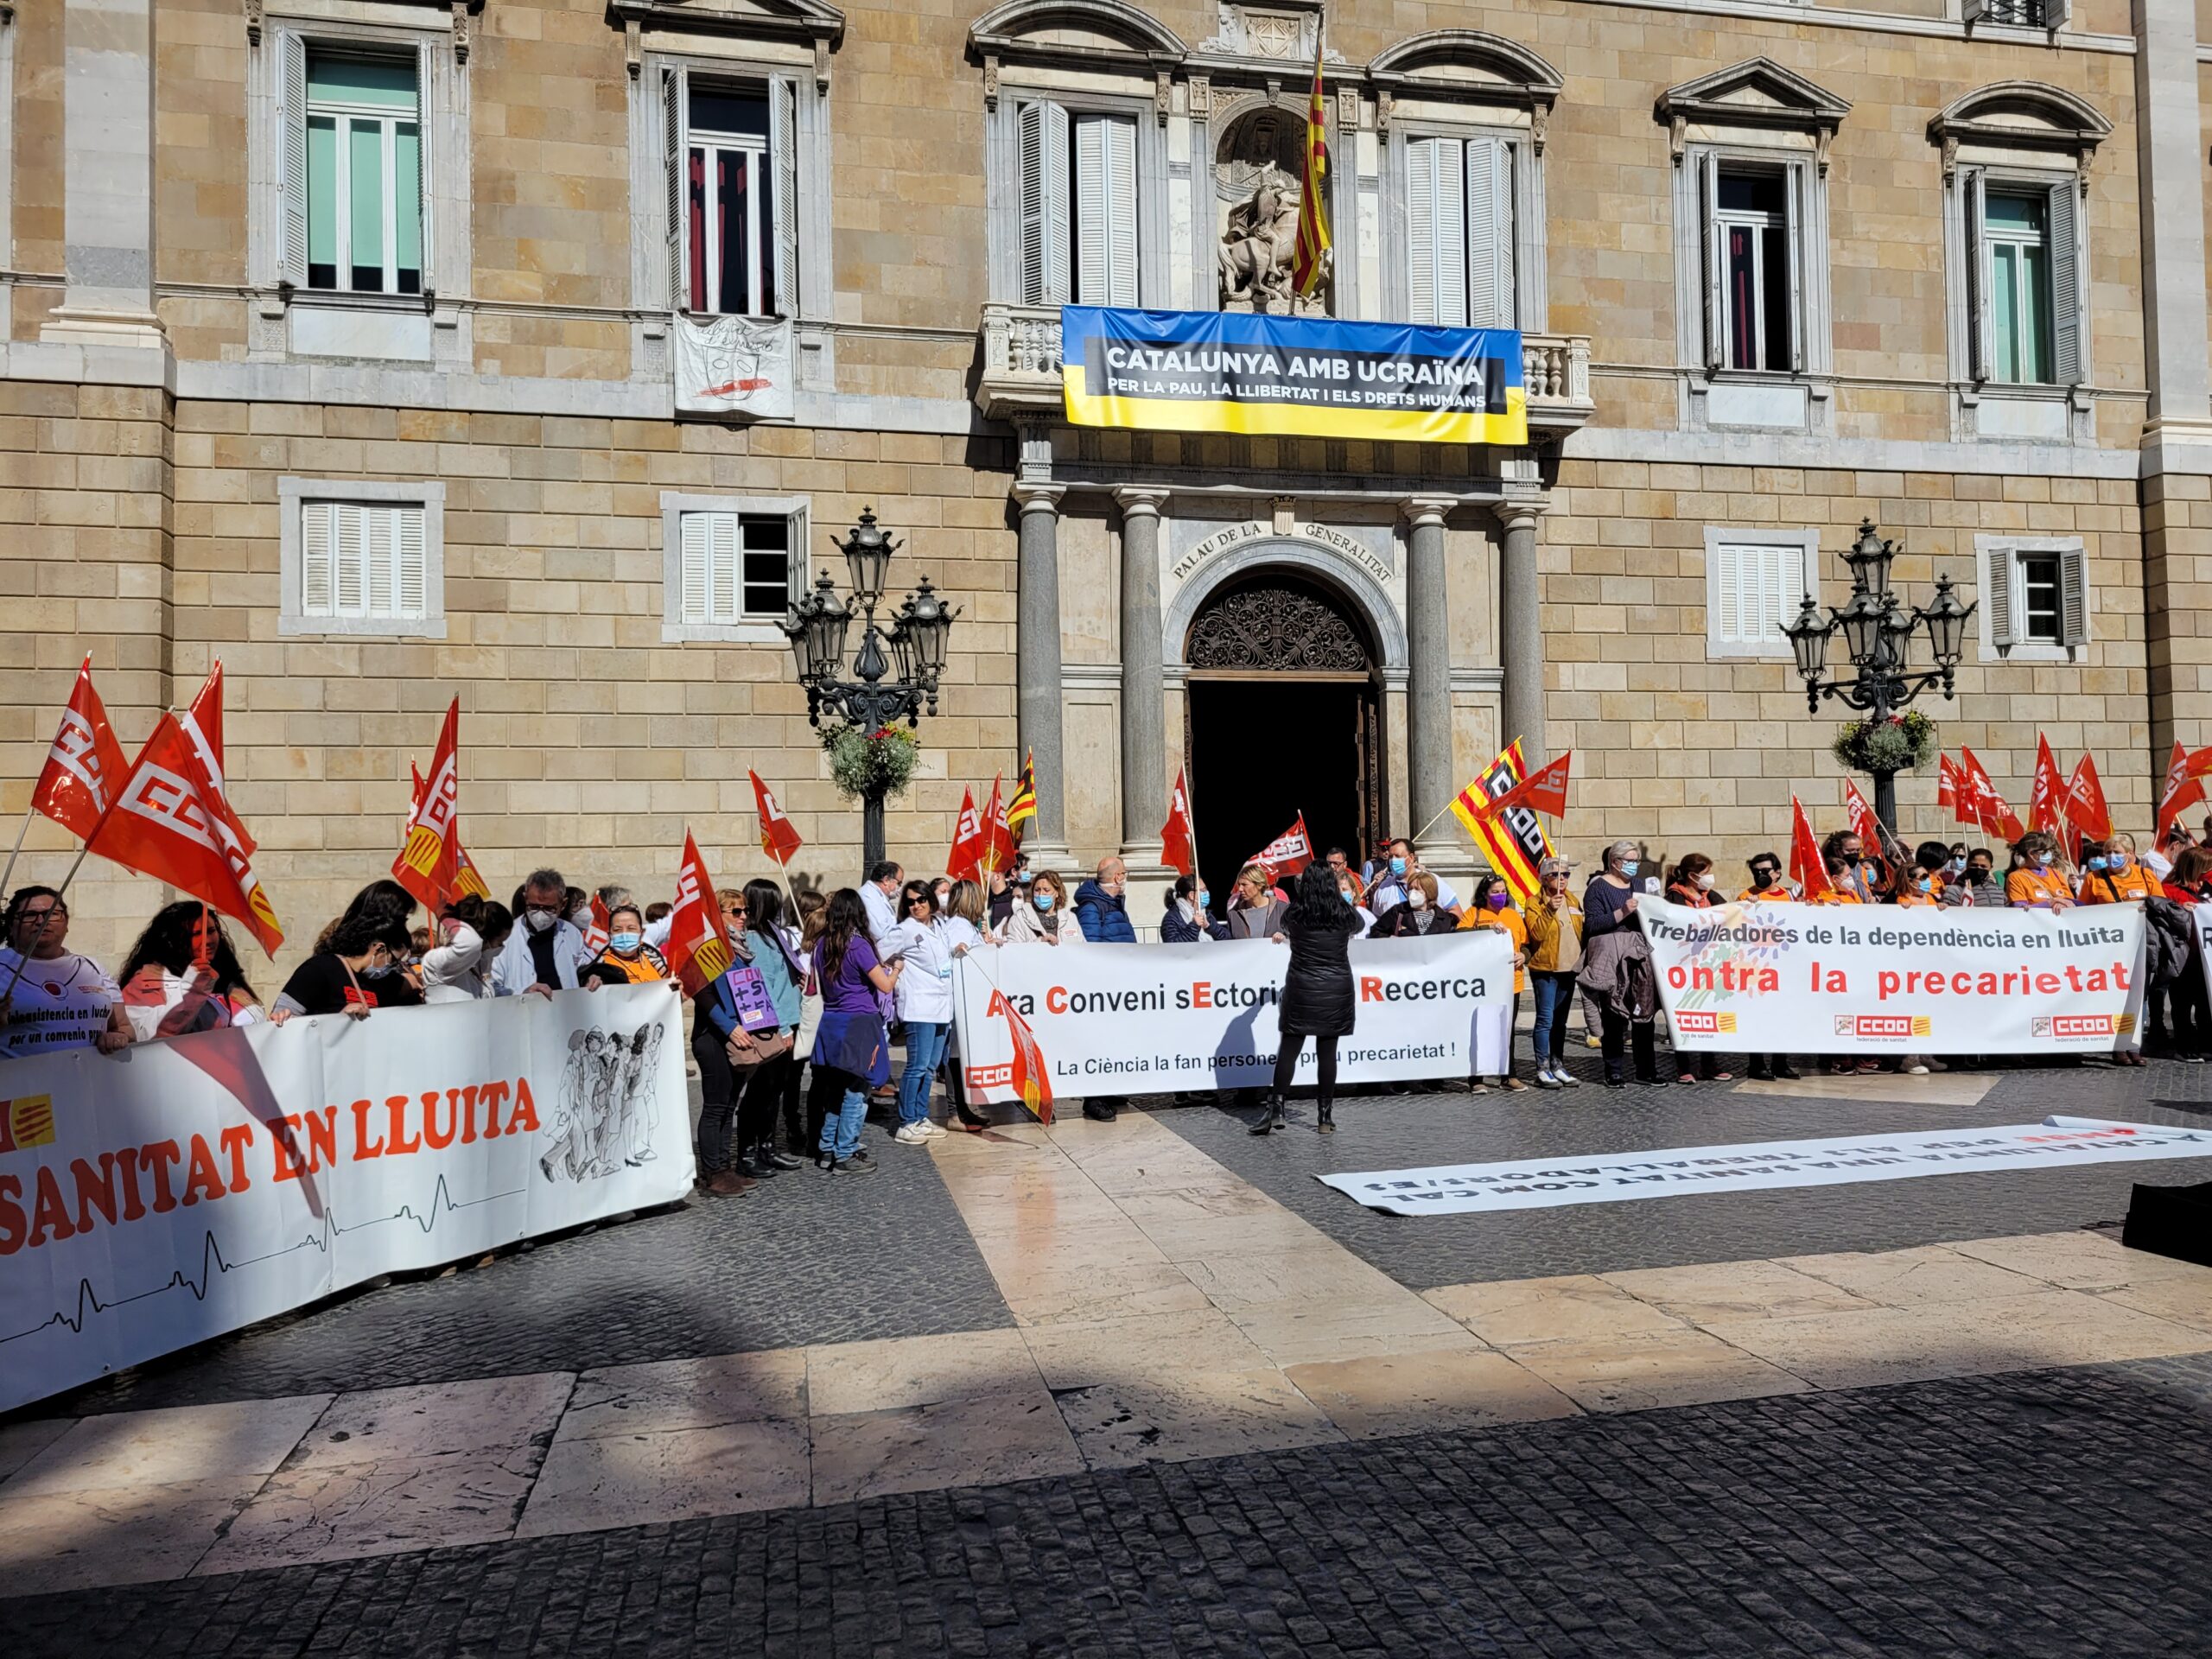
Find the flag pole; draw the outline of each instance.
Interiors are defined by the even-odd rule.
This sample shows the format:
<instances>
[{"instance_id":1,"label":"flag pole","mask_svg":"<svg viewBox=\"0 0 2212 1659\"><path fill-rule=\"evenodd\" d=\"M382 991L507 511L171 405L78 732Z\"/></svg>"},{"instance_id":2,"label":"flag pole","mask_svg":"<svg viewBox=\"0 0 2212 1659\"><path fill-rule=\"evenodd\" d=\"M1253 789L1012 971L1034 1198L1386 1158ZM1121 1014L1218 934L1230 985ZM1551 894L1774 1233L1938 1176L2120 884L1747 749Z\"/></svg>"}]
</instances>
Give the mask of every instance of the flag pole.
<instances>
[{"instance_id":1,"label":"flag pole","mask_svg":"<svg viewBox=\"0 0 2212 1659\"><path fill-rule=\"evenodd\" d=\"M35 784L32 804L28 805L4 870L0 872L0 898L10 891L9 882L27 836L29 825L35 811L36 787Z\"/></svg>"},{"instance_id":2,"label":"flag pole","mask_svg":"<svg viewBox=\"0 0 2212 1659\"><path fill-rule=\"evenodd\" d=\"M118 788L115 799L111 801L96 821L93 831L86 840L71 868L56 890L56 903L60 903L89 853L92 841L97 837L119 799L121 791ZM0 1020L4 1020L23 968L29 959L28 953L19 952L15 969L4 988L0 990ZM130 781L126 775L125 786Z\"/></svg>"}]
</instances>

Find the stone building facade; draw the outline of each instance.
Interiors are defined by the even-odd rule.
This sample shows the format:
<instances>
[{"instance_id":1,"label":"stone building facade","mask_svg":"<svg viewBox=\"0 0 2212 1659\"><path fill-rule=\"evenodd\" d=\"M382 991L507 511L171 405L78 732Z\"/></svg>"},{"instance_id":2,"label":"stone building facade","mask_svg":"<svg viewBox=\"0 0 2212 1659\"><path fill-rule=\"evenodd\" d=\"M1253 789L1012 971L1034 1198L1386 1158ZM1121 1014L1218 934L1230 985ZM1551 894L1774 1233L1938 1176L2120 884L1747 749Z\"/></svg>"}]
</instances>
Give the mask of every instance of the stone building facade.
<instances>
[{"instance_id":1,"label":"stone building facade","mask_svg":"<svg viewBox=\"0 0 2212 1659\"><path fill-rule=\"evenodd\" d=\"M1947 572L1980 610L1942 729L2024 799L2038 728L2062 752L2094 751L2121 820L2142 829L2166 747L2212 741L2212 633L2196 621L2212 541L2201 27L2180 1L1927 0L1328 7L1325 43L1337 256L1319 308L1341 317L1504 325L1523 332L1531 442L1510 448L1071 429L1060 413L1058 304L1287 309L1274 264L1323 9L1313 0L1022 0L835 7L824 0L23 0L0 7L0 579L7 809L21 810L77 663L87 651L126 747L224 664L232 791L296 947L397 849L410 774L461 696L463 833L499 890L537 862L665 890L687 825L725 878L758 867L747 768L773 783L808 842L798 872L849 880L860 815L834 791L773 617L865 506L905 538L893 588L927 575L962 608L919 778L889 815L893 854L938 866L963 788L1038 758L1040 857L1154 868L1170 779L1189 768L1208 868L1300 808L1327 840L1418 828L1506 741L1578 755L1572 842L1625 836L1731 860L1783 840L1790 791L1832 813L1841 780L1775 628L1801 593L1844 599L1843 550L1863 516L1898 538L1908 597ZM91 866L76 887L79 942L115 954L158 898L148 882ZM779 390L754 407L701 410L687 368L733 340ZM16 877L53 878L70 851L41 821ZM1925 776L1900 780L1906 834L1937 830Z\"/></svg>"}]
</instances>

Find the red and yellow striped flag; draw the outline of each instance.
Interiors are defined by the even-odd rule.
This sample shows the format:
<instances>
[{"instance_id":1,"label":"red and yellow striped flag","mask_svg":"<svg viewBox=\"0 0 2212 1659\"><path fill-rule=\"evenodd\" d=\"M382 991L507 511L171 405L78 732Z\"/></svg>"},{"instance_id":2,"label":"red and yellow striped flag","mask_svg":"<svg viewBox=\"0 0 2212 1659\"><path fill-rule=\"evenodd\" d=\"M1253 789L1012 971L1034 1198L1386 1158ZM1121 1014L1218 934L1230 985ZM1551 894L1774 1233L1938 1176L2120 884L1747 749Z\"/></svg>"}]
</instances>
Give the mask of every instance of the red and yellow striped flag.
<instances>
[{"instance_id":1,"label":"red and yellow striped flag","mask_svg":"<svg viewBox=\"0 0 2212 1659\"><path fill-rule=\"evenodd\" d=\"M1317 18L1316 55L1306 135L1300 214L1293 263L1294 288L1302 298L1313 295L1325 273L1332 241L1325 197L1329 171L1323 73L1323 40L1320 24Z\"/></svg>"}]
</instances>

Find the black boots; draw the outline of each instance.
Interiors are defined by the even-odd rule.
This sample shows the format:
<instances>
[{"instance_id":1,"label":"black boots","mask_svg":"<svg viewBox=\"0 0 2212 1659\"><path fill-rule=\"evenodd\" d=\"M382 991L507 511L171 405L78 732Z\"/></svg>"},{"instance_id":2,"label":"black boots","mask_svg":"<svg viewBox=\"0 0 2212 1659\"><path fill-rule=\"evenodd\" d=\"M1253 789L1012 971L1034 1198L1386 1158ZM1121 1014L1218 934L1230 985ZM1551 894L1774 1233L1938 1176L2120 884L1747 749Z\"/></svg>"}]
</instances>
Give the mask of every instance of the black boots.
<instances>
[{"instance_id":1,"label":"black boots","mask_svg":"<svg viewBox=\"0 0 2212 1659\"><path fill-rule=\"evenodd\" d=\"M1318 1110L1317 1133L1327 1135L1335 1133L1332 1112L1332 1103L1325 1102L1319 1104Z\"/></svg>"},{"instance_id":2,"label":"black boots","mask_svg":"<svg viewBox=\"0 0 2212 1659\"><path fill-rule=\"evenodd\" d=\"M1270 1091L1264 1098L1262 1117L1249 1128L1249 1134L1256 1136L1263 1136L1274 1129L1282 1127L1285 1120L1282 1099L1279 1094Z\"/></svg>"}]
</instances>

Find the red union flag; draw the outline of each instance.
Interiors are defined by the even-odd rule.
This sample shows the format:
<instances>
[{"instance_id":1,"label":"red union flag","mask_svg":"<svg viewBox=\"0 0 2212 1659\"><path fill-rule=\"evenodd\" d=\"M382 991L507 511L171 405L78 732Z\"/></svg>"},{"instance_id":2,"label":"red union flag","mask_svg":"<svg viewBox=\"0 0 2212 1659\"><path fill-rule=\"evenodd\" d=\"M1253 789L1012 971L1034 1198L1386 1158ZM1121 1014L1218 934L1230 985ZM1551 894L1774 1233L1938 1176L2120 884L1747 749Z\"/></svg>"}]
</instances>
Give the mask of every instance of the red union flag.
<instances>
[{"instance_id":1,"label":"red union flag","mask_svg":"<svg viewBox=\"0 0 2212 1659\"><path fill-rule=\"evenodd\" d=\"M993 790L982 818L986 839L982 855L982 868L993 873L1011 868L1018 852L1018 841L1012 830L1001 798L1002 775L995 774Z\"/></svg>"},{"instance_id":2,"label":"red union flag","mask_svg":"<svg viewBox=\"0 0 2212 1659\"><path fill-rule=\"evenodd\" d=\"M991 1001L1007 1020L1014 1050L1009 1084L1041 1124L1048 1125L1053 1122L1053 1099L1048 1065L1029 1027L1009 1001L995 992Z\"/></svg>"},{"instance_id":3,"label":"red union flag","mask_svg":"<svg viewBox=\"0 0 2212 1659\"><path fill-rule=\"evenodd\" d=\"M32 804L35 809L88 842L112 804L129 769L92 680L89 654L82 664L34 792Z\"/></svg>"},{"instance_id":4,"label":"red union flag","mask_svg":"<svg viewBox=\"0 0 2212 1659\"><path fill-rule=\"evenodd\" d=\"M1961 782L1958 767L1947 754L1939 754L1939 776L1936 796L1937 807L1953 810L1955 817L1958 810Z\"/></svg>"},{"instance_id":5,"label":"red union flag","mask_svg":"<svg viewBox=\"0 0 2212 1659\"><path fill-rule=\"evenodd\" d=\"M1184 772L1179 769L1171 793L1170 810L1161 830L1164 862L1186 878L1196 874L1193 828Z\"/></svg>"},{"instance_id":6,"label":"red union flag","mask_svg":"<svg viewBox=\"0 0 2212 1659\"><path fill-rule=\"evenodd\" d=\"M2044 735L2038 731L2037 759L2031 797L2030 829L2039 831L2056 831L2063 828L2064 822L2063 805L2068 786Z\"/></svg>"},{"instance_id":7,"label":"red union flag","mask_svg":"<svg viewBox=\"0 0 2212 1659\"><path fill-rule=\"evenodd\" d=\"M489 888L455 832L454 854L457 869L454 897L467 895L488 901L491 896ZM419 770L410 763L412 790L410 799L410 815L420 809L426 783Z\"/></svg>"},{"instance_id":8,"label":"red union flag","mask_svg":"<svg viewBox=\"0 0 2212 1659\"><path fill-rule=\"evenodd\" d=\"M2112 828L2109 810L2091 756L2085 751L2074 769L2063 804L2066 816L2082 835L2101 841L2111 836Z\"/></svg>"},{"instance_id":9,"label":"red union flag","mask_svg":"<svg viewBox=\"0 0 2212 1659\"><path fill-rule=\"evenodd\" d=\"M461 888L457 812L457 753L458 697L448 707L427 780L417 791L404 831L402 848L391 868L392 878L434 912Z\"/></svg>"},{"instance_id":10,"label":"red union flag","mask_svg":"<svg viewBox=\"0 0 2212 1659\"><path fill-rule=\"evenodd\" d=\"M1522 805L1556 818L1564 816L1571 769L1572 753L1571 750L1490 800L1486 815L1494 817Z\"/></svg>"},{"instance_id":11,"label":"red union flag","mask_svg":"<svg viewBox=\"0 0 2212 1659\"><path fill-rule=\"evenodd\" d=\"M224 683L222 664L217 660L180 722L188 741L191 743L225 812L229 814L224 731ZM258 848L232 813L227 826L245 854L250 857Z\"/></svg>"},{"instance_id":12,"label":"red union flag","mask_svg":"<svg viewBox=\"0 0 2212 1659\"><path fill-rule=\"evenodd\" d=\"M1313 861L1312 848L1301 810L1291 827L1247 861L1262 865L1267 871L1271 881L1278 881L1284 876L1300 873Z\"/></svg>"},{"instance_id":13,"label":"red union flag","mask_svg":"<svg viewBox=\"0 0 2212 1659\"><path fill-rule=\"evenodd\" d=\"M753 790L760 830L760 844L764 853L783 865L804 843L768 786L752 770L747 772Z\"/></svg>"},{"instance_id":14,"label":"red union flag","mask_svg":"<svg viewBox=\"0 0 2212 1659\"><path fill-rule=\"evenodd\" d=\"M2020 839L2024 832L2016 814L1995 789L1991 778L1971 749L1962 745L1961 756L1964 775L1973 790L1973 822L1992 836L1998 836L2009 844ZM1967 810L1962 800L1961 814Z\"/></svg>"},{"instance_id":15,"label":"red union flag","mask_svg":"<svg viewBox=\"0 0 2212 1659\"><path fill-rule=\"evenodd\" d=\"M243 848L227 832L234 817L200 762L197 753L175 714L164 714L133 767L112 810L91 843L91 850L133 870L173 886L245 925L272 959L284 934Z\"/></svg>"},{"instance_id":16,"label":"red union flag","mask_svg":"<svg viewBox=\"0 0 2212 1659\"><path fill-rule=\"evenodd\" d=\"M2163 842L2171 826L2187 808L2205 799L2201 776L2192 770L2194 758L2177 739L2174 743L2156 818L2155 838ZM2197 753L2212 754L2212 749Z\"/></svg>"},{"instance_id":17,"label":"red union flag","mask_svg":"<svg viewBox=\"0 0 2212 1659\"><path fill-rule=\"evenodd\" d=\"M677 893L665 956L688 995L695 995L730 968L733 958L712 879L689 830L678 873Z\"/></svg>"},{"instance_id":18,"label":"red union flag","mask_svg":"<svg viewBox=\"0 0 2212 1659\"><path fill-rule=\"evenodd\" d=\"M965 789L947 861L946 874L954 880L976 880L979 877L982 861L987 842L982 820L973 798L972 788Z\"/></svg>"},{"instance_id":19,"label":"red union flag","mask_svg":"<svg viewBox=\"0 0 2212 1659\"><path fill-rule=\"evenodd\" d=\"M1828 879L1820 847L1808 817L1797 798L1793 793L1790 858L1790 877L1801 886L1804 900L1811 901L1831 893L1834 890Z\"/></svg>"}]
</instances>

